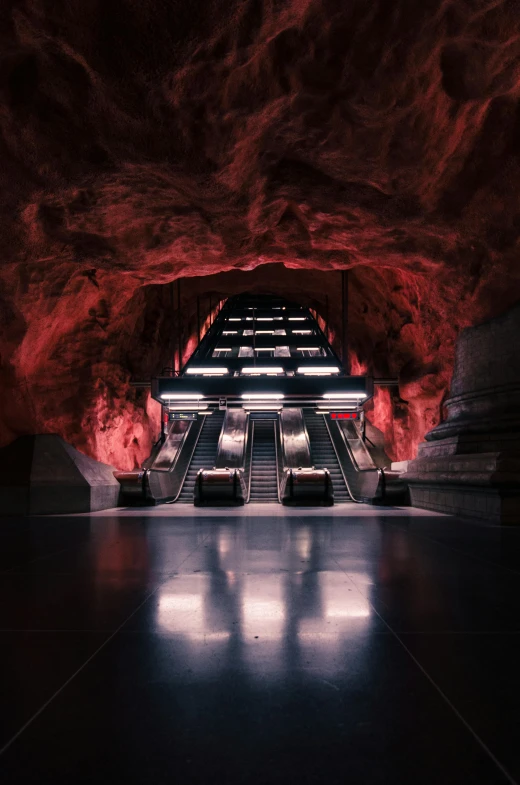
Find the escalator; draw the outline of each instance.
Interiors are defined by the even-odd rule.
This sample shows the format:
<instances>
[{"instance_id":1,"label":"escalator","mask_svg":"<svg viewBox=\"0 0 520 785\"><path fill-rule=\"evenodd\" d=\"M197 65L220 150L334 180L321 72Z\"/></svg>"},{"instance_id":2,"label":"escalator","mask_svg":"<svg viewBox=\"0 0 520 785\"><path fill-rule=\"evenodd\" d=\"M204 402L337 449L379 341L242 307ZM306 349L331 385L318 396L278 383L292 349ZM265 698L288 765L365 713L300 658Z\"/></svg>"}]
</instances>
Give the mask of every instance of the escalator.
<instances>
[{"instance_id":1,"label":"escalator","mask_svg":"<svg viewBox=\"0 0 520 785\"><path fill-rule=\"evenodd\" d=\"M348 491L338 459L330 438L329 432L322 416L309 409L304 409L303 412L310 443L312 462L317 469L328 469L330 474L334 491L334 499L335 503L351 501L351 497Z\"/></svg>"},{"instance_id":2,"label":"escalator","mask_svg":"<svg viewBox=\"0 0 520 785\"><path fill-rule=\"evenodd\" d=\"M224 418L224 412L216 411L210 416L207 415L196 446L179 496L177 501L180 503L193 504L194 496L195 480L200 469L207 469L214 466L220 434Z\"/></svg>"},{"instance_id":3,"label":"escalator","mask_svg":"<svg viewBox=\"0 0 520 785\"><path fill-rule=\"evenodd\" d=\"M253 503L261 503L278 502L278 490L275 430L275 422L271 420L258 420L253 423L253 441L251 461L251 480L249 501Z\"/></svg>"}]
</instances>

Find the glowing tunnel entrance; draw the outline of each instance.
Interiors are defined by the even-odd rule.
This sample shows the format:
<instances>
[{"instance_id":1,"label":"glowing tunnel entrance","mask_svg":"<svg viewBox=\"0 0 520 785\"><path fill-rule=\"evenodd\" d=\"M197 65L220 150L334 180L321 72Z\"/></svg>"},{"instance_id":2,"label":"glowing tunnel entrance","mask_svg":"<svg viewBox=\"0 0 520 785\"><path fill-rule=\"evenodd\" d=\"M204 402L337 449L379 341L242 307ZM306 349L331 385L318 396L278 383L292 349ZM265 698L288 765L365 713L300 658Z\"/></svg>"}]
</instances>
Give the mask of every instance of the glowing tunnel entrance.
<instances>
[{"instance_id":1,"label":"glowing tunnel entrance","mask_svg":"<svg viewBox=\"0 0 520 785\"><path fill-rule=\"evenodd\" d=\"M240 295L229 299L178 376L156 377L152 383L152 396L162 405L163 436L142 471L118 474L124 489L152 502L175 501L203 505L260 503L313 504L382 500L391 477L376 465L365 438L363 404L373 395L373 380L367 376L349 376L310 310L280 297L265 295Z\"/></svg>"}]
</instances>

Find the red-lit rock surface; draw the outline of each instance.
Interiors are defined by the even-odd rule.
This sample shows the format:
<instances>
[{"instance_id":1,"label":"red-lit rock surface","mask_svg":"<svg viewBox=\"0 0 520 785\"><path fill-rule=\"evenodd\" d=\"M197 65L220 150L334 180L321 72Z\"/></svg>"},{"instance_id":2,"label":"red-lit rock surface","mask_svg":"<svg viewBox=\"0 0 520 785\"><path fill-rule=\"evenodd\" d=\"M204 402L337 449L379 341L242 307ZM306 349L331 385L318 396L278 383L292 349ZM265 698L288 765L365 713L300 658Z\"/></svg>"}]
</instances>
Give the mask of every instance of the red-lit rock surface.
<instances>
[{"instance_id":1,"label":"red-lit rock surface","mask_svg":"<svg viewBox=\"0 0 520 785\"><path fill-rule=\"evenodd\" d=\"M16 0L2 3L0 25L0 122L1 126L0 209L0 443L23 433L54 431L92 456L128 469L146 456L157 427L157 412L144 393L128 388L129 376L151 374L170 362L172 330L168 281L277 263L254 279L239 271L211 284L216 298L244 288L273 288L324 309L327 292L332 331L339 325L337 281L327 285L317 272L351 268L351 334L353 368L400 376L400 397L386 389L378 395L371 418L384 431L392 458L409 458L422 435L436 423L451 373L454 339L459 328L500 312L520 297L517 260L520 219L520 19L517 2L338 1L154 3ZM194 316L193 292L186 286L185 312Z\"/></svg>"}]
</instances>

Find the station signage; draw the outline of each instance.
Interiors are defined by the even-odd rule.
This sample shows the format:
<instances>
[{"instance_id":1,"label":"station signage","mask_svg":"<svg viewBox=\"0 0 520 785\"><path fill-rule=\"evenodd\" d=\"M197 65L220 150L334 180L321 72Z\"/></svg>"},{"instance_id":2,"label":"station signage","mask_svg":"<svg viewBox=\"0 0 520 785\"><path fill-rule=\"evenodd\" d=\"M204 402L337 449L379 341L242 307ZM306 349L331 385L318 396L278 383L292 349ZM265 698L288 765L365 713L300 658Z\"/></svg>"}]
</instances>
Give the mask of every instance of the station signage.
<instances>
[{"instance_id":1,"label":"station signage","mask_svg":"<svg viewBox=\"0 0 520 785\"><path fill-rule=\"evenodd\" d=\"M169 412L169 421L178 420L196 420L198 415L197 416L197 412Z\"/></svg>"},{"instance_id":2,"label":"station signage","mask_svg":"<svg viewBox=\"0 0 520 785\"><path fill-rule=\"evenodd\" d=\"M358 413L356 412L331 412L330 415L331 419L358 419Z\"/></svg>"}]
</instances>

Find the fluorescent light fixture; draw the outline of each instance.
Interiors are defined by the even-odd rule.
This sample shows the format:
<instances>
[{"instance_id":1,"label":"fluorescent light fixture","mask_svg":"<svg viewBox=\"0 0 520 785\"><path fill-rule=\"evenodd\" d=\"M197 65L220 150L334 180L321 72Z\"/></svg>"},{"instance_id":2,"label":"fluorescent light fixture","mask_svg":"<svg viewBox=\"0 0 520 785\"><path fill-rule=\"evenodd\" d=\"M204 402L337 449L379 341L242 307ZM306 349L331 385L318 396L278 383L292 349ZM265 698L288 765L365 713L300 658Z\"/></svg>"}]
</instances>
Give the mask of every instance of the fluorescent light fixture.
<instances>
[{"instance_id":1,"label":"fluorescent light fixture","mask_svg":"<svg viewBox=\"0 0 520 785\"><path fill-rule=\"evenodd\" d=\"M245 410L260 411L277 411L282 408L283 404L274 404L270 403L260 404L246 403L242 405Z\"/></svg>"},{"instance_id":2,"label":"fluorescent light fixture","mask_svg":"<svg viewBox=\"0 0 520 785\"><path fill-rule=\"evenodd\" d=\"M255 320L258 321L272 321L274 320L273 317L259 317Z\"/></svg>"},{"instance_id":3,"label":"fluorescent light fixture","mask_svg":"<svg viewBox=\"0 0 520 785\"><path fill-rule=\"evenodd\" d=\"M249 393L245 394L241 394L243 399L260 400L278 400L284 398L284 394L274 393L254 393L250 394Z\"/></svg>"},{"instance_id":4,"label":"fluorescent light fixture","mask_svg":"<svg viewBox=\"0 0 520 785\"><path fill-rule=\"evenodd\" d=\"M231 317L227 320L230 321L237 322L242 320L242 318L240 317Z\"/></svg>"},{"instance_id":5,"label":"fluorescent light fixture","mask_svg":"<svg viewBox=\"0 0 520 785\"><path fill-rule=\"evenodd\" d=\"M313 347L297 347L296 351L319 351L320 347L316 347L312 346Z\"/></svg>"},{"instance_id":6,"label":"fluorescent light fixture","mask_svg":"<svg viewBox=\"0 0 520 785\"><path fill-rule=\"evenodd\" d=\"M358 392L360 393L352 392L347 393L327 393L323 395L323 398L328 399L338 399L336 400L345 399L349 399L366 398L366 393Z\"/></svg>"},{"instance_id":7,"label":"fluorescent light fixture","mask_svg":"<svg viewBox=\"0 0 520 785\"><path fill-rule=\"evenodd\" d=\"M183 401L194 400L198 400L204 397L203 395L199 394L194 394L184 393L180 394L174 393L166 393L160 395L161 399L166 400L179 400Z\"/></svg>"},{"instance_id":8,"label":"fluorescent light fixture","mask_svg":"<svg viewBox=\"0 0 520 785\"><path fill-rule=\"evenodd\" d=\"M224 367L191 367L186 370L186 374L193 374L214 375L212 374L222 375L228 373L228 369Z\"/></svg>"},{"instance_id":9,"label":"fluorescent light fixture","mask_svg":"<svg viewBox=\"0 0 520 785\"><path fill-rule=\"evenodd\" d=\"M222 335L237 335L239 331L233 330L230 331L223 331Z\"/></svg>"},{"instance_id":10,"label":"fluorescent light fixture","mask_svg":"<svg viewBox=\"0 0 520 785\"><path fill-rule=\"evenodd\" d=\"M257 366L247 366L242 368L242 374L271 374L284 373L284 368L277 366L265 367Z\"/></svg>"},{"instance_id":11,"label":"fluorescent light fixture","mask_svg":"<svg viewBox=\"0 0 520 785\"><path fill-rule=\"evenodd\" d=\"M350 402L338 403L332 401L326 404L317 404L317 409L322 409L331 410L329 409L338 410L352 410L355 403L354 401Z\"/></svg>"},{"instance_id":12,"label":"fluorescent light fixture","mask_svg":"<svg viewBox=\"0 0 520 785\"><path fill-rule=\"evenodd\" d=\"M214 351L225 352L233 350L230 348L232 347L216 347L214 350Z\"/></svg>"},{"instance_id":13,"label":"fluorescent light fixture","mask_svg":"<svg viewBox=\"0 0 520 785\"><path fill-rule=\"evenodd\" d=\"M193 404L181 405L175 404L177 405L170 405L169 408L170 411L188 412L205 410L209 409L207 405L206 406L198 404Z\"/></svg>"},{"instance_id":14,"label":"fluorescent light fixture","mask_svg":"<svg viewBox=\"0 0 520 785\"><path fill-rule=\"evenodd\" d=\"M321 367L315 366L311 366L307 367L299 367L297 370L298 373L307 374L326 374L339 373L340 369L336 366L325 366Z\"/></svg>"},{"instance_id":15,"label":"fluorescent light fixture","mask_svg":"<svg viewBox=\"0 0 520 785\"><path fill-rule=\"evenodd\" d=\"M275 347L255 347L256 351L275 351Z\"/></svg>"},{"instance_id":16,"label":"fluorescent light fixture","mask_svg":"<svg viewBox=\"0 0 520 785\"><path fill-rule=\"evenodd\" d=\"M312 331L310 330L291 330L292 334L297 335L308 335L312 334Z\"/></svg>"},{"instance_id":17,"label":"fluorescent light fixture","mask_svg":"<svg viewBox=\"0 0 520 785\"><path fill-rule=\"evenodd\" d=\"M289 317L288 321L305 321L306 319L306 317Z\"/></svg>"},{"instance_id":18,"label":"fluorescent light fixture","mask_svg":"<svg viewBox=\"0 0 520 785\"><path fill-rule=\"evenodd\" d=\"M256 330L255 334L258 335L262 334L266 334L273 335L275 331L273 330Z\"/></svg>"}]
</instances>

